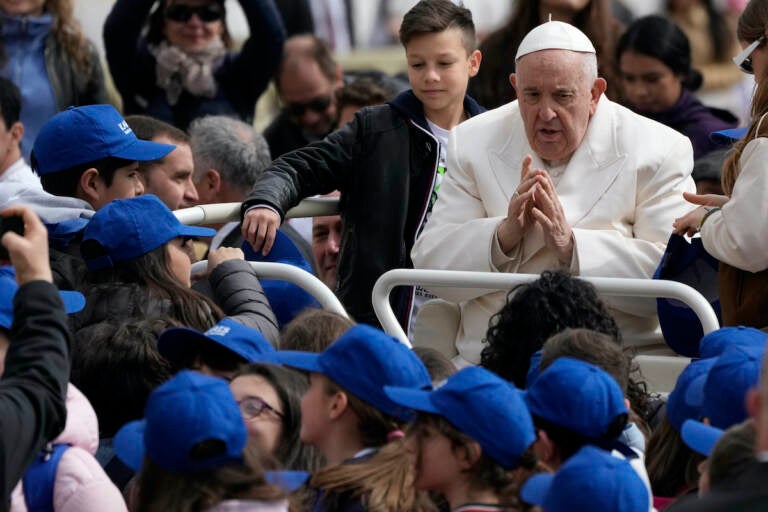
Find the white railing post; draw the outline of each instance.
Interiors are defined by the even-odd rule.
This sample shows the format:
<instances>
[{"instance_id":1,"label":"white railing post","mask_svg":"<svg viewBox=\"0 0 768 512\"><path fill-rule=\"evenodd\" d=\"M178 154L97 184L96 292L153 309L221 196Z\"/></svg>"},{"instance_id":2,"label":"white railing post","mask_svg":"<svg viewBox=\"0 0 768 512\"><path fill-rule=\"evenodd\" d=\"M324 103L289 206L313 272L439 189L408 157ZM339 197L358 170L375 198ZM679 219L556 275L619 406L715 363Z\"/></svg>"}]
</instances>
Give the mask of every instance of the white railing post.
<instances>
[{"instance_id":1,"label":"white railing post","mask_svg":"<svg viewBox=\"0 0 768 512\"><path fill-rule=\"evenodd\" d=\"M200 205L184 209L173 211L181 223L189 225L216 224L240 220L240 213L241 203L221 203L215 204ZM302 200L296 207L289 210L286 215L286 219L295 218L335 215L339 213L338 205L339 197L313 197Z\"/></svg>"},{"instance_id":2,"label":"white railing post","mask_svg":"<svg viewBox=\"0 0 768 512\"><path fill-rule=\"evenodd\" d=\"M249 262L259 278L282 280L292 283L302 288L315 298L323 308L348 318L348 314L338 299L325 284L312 274L296 266L282 263L260 262ZM192 265L192 275L207 271L207 260L203 260Z\"/></svg>"}]
</instances>

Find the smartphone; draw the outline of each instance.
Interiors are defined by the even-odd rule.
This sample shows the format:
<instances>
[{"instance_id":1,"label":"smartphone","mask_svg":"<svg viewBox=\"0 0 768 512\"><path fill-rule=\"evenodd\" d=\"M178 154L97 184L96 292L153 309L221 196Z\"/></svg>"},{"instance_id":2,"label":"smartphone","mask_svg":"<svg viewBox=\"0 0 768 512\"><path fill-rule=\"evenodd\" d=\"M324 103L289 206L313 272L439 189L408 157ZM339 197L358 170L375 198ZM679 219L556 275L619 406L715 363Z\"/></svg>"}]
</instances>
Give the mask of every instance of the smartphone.
<instances>
[{"instance_id":1,"label":"smartphone","mask_svg":"<svg viewBox=\"0 0 768 512\"><path fill-rule=\"evenodd\" d=\"M24 232L24 223L22 217L18 216L13 216L9 217L0 217L0 239L6 232L11 231L23 236ZM10 261L9 255L5 247L0 243L0 261Z\"/></svg>"}]
</instances>

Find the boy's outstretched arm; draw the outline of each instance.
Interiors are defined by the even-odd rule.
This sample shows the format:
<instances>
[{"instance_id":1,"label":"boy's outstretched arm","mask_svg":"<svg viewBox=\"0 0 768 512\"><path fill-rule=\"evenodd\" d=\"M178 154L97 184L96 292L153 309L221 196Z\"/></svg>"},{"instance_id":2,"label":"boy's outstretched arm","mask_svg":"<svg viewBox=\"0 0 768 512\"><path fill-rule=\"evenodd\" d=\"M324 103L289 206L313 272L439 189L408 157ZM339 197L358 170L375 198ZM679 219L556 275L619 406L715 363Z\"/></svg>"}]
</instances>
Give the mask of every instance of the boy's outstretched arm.
<instances>
[{"instance_id":1,"label":"boy's outstretched arm","mask_svg":"<svg viewBox=\"0 0 768 512\"><path fill-rule=\"evenodd\" d=\"M5 233L0 241L8 250L12 264L15 268L19 288L14 298L14 321L9 334L10 343L5 360L5 370L0 381L0 469L2 473L0 499L6 500L26 469L47 441L55 438L64 427L66 419L65 396L70 369L69 350L71 338L63 305L57 289L53 284L48 258L47 230L29 207L15 206L0 213L4 217L17 215L23 218L25 229L24 237L13 233Z\"/></svg>"},{"instance_id":2,"label":"boy's outstretched arm","mask_svg":"<svg viewBox=\"0 0 768 512\"><path fill-rule=\"evenodd\" d=\"M253 245L254 250L268 254L272 247L276 233L286 212L307 197L339 190L344 194L351 175L354 171L365 143L363 135L368 119L374 111L370 110L368 114L357 113L351 122L322 140L285 154L271 163L258 178L249 195L242 204L242 234L244 239Z\"/></svg>"}]
</instances>

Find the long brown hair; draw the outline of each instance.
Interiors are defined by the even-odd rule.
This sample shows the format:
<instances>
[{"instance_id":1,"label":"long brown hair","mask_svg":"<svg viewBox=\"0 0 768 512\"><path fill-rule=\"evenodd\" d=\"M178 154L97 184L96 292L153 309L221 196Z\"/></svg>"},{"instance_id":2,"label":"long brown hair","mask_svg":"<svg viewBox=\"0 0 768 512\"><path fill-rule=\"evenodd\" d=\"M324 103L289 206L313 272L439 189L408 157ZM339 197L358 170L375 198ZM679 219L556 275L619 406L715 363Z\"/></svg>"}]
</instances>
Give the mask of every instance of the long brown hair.
<instances>
[{"instance_id":1,"label":"long brown hair","mask_svg":"<svg viewBox=\"0 0 768 512\"><path fill-rule=\"evenodd\" d=\"M146 288L149 298L165 301L170 305L170 310L163 313L194 329L205 331L225 316L221 309L209 298L181 284L170 271L167 265L166 244L134 259L119 262L112 268L96 271L89 271L86 275L86 281L96 289L98 285L126 283L136 283ZM88 258L89 247L87 240L81 246L82 253Z\"/></svg>"},{"instance_id":2,"label":"long brown hair","mask_svg":"<svg viewBox=\"0 0 768 512\"><path fill-rule=\"evenodd\" d=\"M410 457L405 449L403 439L399 438L389 441L387 438L390 433L404 428L404 422L387 415L343 389L330 379L327 379L326 393L330 395L340 392L347 394L349 407L358 417L358 426L364 446L381 448L371 458L348 464L342 464L320 470L313 477L309 485L324 490L324 499L331 501L342 493L348 493L361 499L367 510L379 512L420 511L434 510L425 493L416 493L413 485L415 476L414 466Z\"/></svg>"},{"instance_id":3,"label":"long brown hair","mask_svg":"<svg viewBox=\"0 0 768 512\"><path fill-rule=\"evenodd\" d=\"M757 137L768 137L768 120L763 120L763 116L768 112L768 75L756 76L756 87L751 106L751 123L746 135L734 145L732 150L724 165L721 178L723 191L726 195L730 195L739 173L739 163L743 150L747 143ZM742 13L738 21L737 36L739 40L750 43L766 36L766 27L768 27L768 2L759 0L751 0ZM767 41L763 41L759 47L764 48Z\"/></svg>"},{"instance_id":4,"label":"long brown hair","mask_svg":"<svg viewBox=\"0 0 768 512\"><path fill-rule=\"evenodd\" d=\"M52 15L53 22L51 33L60 45L66 55L70 56L78 72L90 77L98 63L92 62L90 46L84 34L81 26L74 16L72 0L45 0L44 10ZM0 40L0 68L6 64L7 58L4 46Z\"/></svg>"},{"instance_id":5,"label":"long brown hair","mask_svg":"<svg viewBox=\"0 0 768 512\"><path fill-rule=\"evenodd\" d=\"M210 508L222 501L230 499L272 501L284 499L285 495L280 489L266 482L263 472L256 461L249 460L239 465L226 465L206 472L184 474L168 471L152 461L149 457L145 457L140 471L129 495L129 507L131 511L142 512L196 512Z\"/></svg>"},{"instance_id":6,"label":"long brown hair","mask_svg":"<svg viewBox=\"0 0 768 512\"><path fill-rule=\"evenodd\" d=\"M695 453L684 443L680 434L665 417L651 435L647 443L646 456L646 467L654 496L675 497L697 487L698 481L698 464L705 458Z\"/></svg>"}]
</instances>

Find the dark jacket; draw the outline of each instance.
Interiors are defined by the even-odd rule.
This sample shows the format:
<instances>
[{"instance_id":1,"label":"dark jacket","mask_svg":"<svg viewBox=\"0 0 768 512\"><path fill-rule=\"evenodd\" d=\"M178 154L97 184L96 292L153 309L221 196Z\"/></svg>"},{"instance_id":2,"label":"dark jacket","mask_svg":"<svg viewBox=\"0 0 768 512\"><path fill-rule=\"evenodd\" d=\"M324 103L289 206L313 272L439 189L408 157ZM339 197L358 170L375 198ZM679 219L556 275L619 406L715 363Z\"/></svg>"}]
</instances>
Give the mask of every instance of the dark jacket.
<instances>
[{"instance_id":1,"label":"dark jacket","mask_svg":"<svg viewBox=\"0 0 768 512\"><path fill-rule=\"evenodd\" d=\"M2 477L2 501L6 503L13 489L26 469L47 442L53 439L63 430L66 420L65 398L69 373L69 350L71 339L63 306L55 285L42 281L34 281L21 286L14 297L14 320L10 333L10 343L5 360L5 369L0 382L0 454Z\"/></svg>"},{"instance_id":2,"label":"dark jacket","mask_svg":"<svg viewBox=\"0 0 768 512\"><path fill-rule=\"evenodd\" d=\"M711 132L737 127L738 119L729 111L705 106L689 91L684 89L680 99L669 109L659 112L646 112L635 110L637 113L666 125L687 136L692 142L694 153L694 160L712 151L724 147L710 139Z\"/></svg>"},{"instance_id":3,"label":"dark jacket","mask_svg":"<svg viewBox=\"0 0 768 512\"><path fill-rule=\"evenodd\" d=\"M768 462L757 463L741 478L734 490L721 491L715 490L709 493L700 499L696 498L682 500L674 505L674 512L762 512L768 510L768 489L765 484L768 479Z\"/></svg>"},{"instance_id":4,"label":"dark jacket","mask_svg":"<svg viewBox=\"0 0 768 512\"><path fill-rule=\"evenodd\" d=\"M252 121L256 102L277 70L281 58L285 34L280 16L272 0L239 0L247 19L250 33L239 52L229 53L215 73L218 85L218 94L213 98L205 98L192 95L186 91L182 93L176 105L172 106L167 102L165 91L156 85L156 59L150 54L147 42L141 35L144 23L155 0L118 0L114 5L104 24L104 39L107 59L115 84L123 99L125 114L144 114L152 116L184 129L196 118L206 115L231 115L248 122Z\"/></svg>"},{"instance_id":5,"label":"dark jacket","mask_svg":"<svg viewBox=\"0 0 768 512\"><path fill-rule=\"evenodd\" d=\"M308 0L275 0L276 7L280 12L286 31L287 37L300 34L314 33L314 23L310 6Z\"/></svg>"},{"instance_id":6,"label":"dark jacket","mask_svg":"<svg viewBox=\"0 0 768 512\"><path fill-rule=\"evenodd\" d=\"M227 316L249 327L259 330L273 345L277 346L279 334L277 322L256 276L248 264L241 260L228 260L214 268L207 279L210 284L209 295ZM150 298L145 287L138 284L114 283L87 286L83 291L86 298L86 307L70 320L77 339L81 331L103 322L121 324L132 318L138 319L156 316L174 315L170 301ZM211 312L210 326L218 321Z\"/></svg>"},{"instance_id":7,"label":"dark jacket","mask_svg":"<svg viewBox=\"0 0 768 512\"><path fill-rule=\"evenodd\" d=\"M371 293L376 280L386 271L397 268L412 268L410 252L428 205L439 157L439 144L428 128L421 103L411 91L406 91L385 105L363 108L351 122L325 139L289 153L274 161L258 180L243 206L243 213L252 206L265 204L277 209L281 216L304 198L317 194L325 194L337 189L341 191L340 208L344 227L338 264L336 294L352 317L359 322L379 325L371 304ZM410 297L409 291L401 288L392 293L395 311L401 321L407 326ZM484 111L472 98L465 97L465 111L471 116Z\"/></svg>"}]
</instances>

